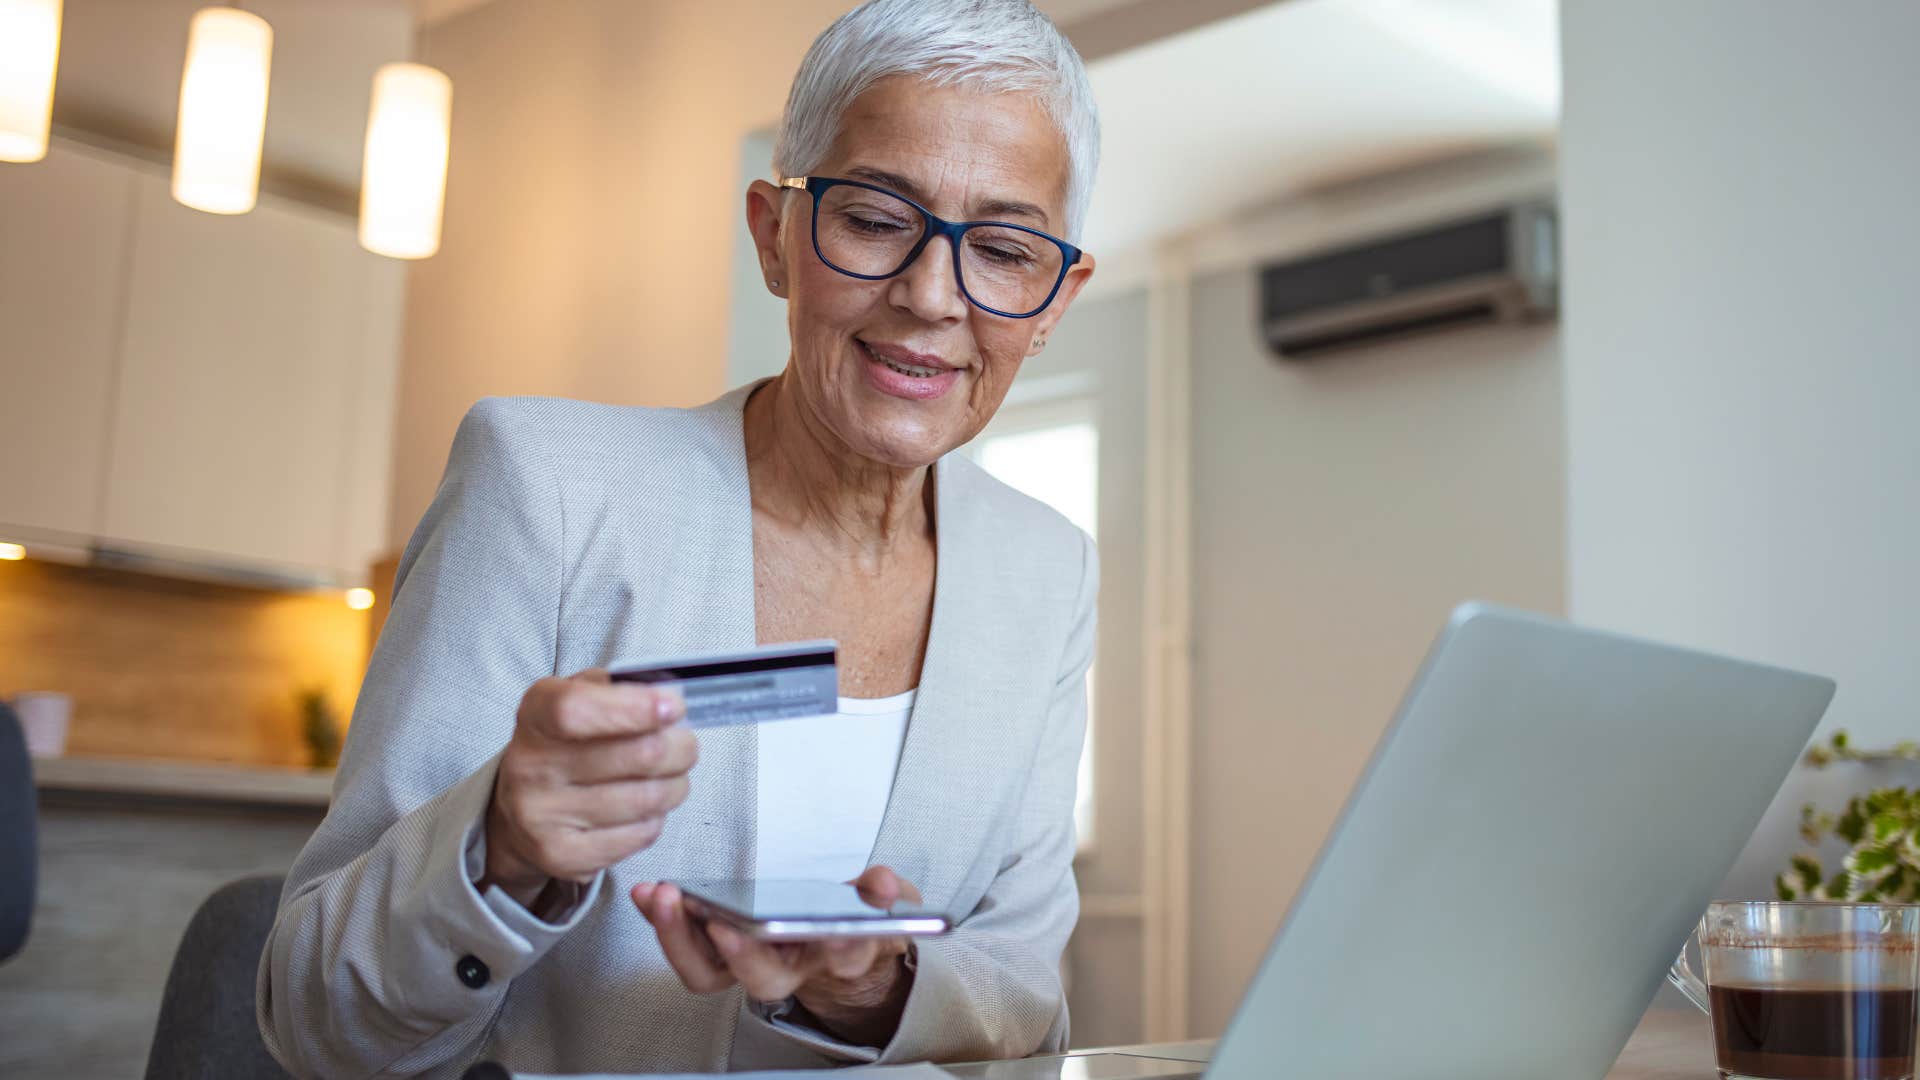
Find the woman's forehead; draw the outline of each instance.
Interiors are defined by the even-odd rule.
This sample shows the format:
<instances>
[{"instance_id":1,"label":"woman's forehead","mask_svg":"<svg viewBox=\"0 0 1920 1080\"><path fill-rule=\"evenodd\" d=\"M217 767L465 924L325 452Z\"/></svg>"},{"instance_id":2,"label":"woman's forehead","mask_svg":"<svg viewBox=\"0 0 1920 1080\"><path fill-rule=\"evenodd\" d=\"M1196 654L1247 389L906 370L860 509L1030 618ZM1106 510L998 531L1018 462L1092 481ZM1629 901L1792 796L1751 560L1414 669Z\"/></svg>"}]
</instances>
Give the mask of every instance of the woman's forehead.
<instances>
[{"instance_id":1,"label":"woman's forehead","mask_svg":"<svg viewBox=\"0 0 1920 1080\"><path fill-rule=\"evenodd\" d=\"M990 93L899 76L881 80L855 99L842 115L839 132L820 174L860 179L898 190L944 216L1007 218L1055 232L1062 227L1069 166L1066 140L1040 100L1032 94Z\"/></svg>"}]
</instances>

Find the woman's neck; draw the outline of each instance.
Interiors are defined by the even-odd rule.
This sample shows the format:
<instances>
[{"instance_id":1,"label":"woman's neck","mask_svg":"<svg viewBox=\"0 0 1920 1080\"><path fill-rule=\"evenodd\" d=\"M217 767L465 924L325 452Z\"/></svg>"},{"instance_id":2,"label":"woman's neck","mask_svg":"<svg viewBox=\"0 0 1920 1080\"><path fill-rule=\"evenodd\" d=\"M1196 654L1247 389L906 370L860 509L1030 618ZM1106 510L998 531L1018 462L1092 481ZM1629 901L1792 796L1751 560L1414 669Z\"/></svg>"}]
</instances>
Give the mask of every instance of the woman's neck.
<instances>
[{"instance_id":1,"label":"woman's neck","mask_svg":"<svg viewBox=\"0 0 1920 1080\"><path fill-rule=\"evenodd\" d=\"M742 417L753 507L782 525L812 533L818 538L851 554L875 559L896 551L899 539L931 534L929 468L901 468L858 456L814 415L781 374L751 393Z\"/></svg>"}]
</instances>

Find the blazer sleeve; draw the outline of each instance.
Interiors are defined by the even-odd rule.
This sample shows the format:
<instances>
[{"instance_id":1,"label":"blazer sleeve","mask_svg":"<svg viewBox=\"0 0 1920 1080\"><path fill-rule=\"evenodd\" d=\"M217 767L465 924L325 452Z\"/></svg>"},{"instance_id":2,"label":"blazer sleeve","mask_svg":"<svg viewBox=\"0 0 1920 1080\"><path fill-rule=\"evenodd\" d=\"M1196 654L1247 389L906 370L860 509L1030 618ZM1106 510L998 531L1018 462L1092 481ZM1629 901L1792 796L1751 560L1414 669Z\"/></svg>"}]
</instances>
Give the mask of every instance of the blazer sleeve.
<instances>
[{"instance_id":1,"label":"blazer sleeve","mask_svg":"<svg viewBox=\"0 0 1920 1080\"><path fill-rule=\"evenodd\" d=\"M981 1061L1063 1052L1068 1046L1068 1016L1059 965L1080 910L1073 865L1075 850L1074 807L1078 768L1087 724L1086 676L1094 657L1099 564L1093 542L1081 533L1082 569L1074 616L1048 704L1044 728L1033 767L1015 817L1012 843L981 902L945 937L918 940L909 956L915 979L895 1035L885 1048L857 1047L832 1038L799 1023L792 1004L747 1006L777 1032L832 1061L881 1063Z\"/></svg>"},{"instance_id":2,"label":"blazer sleeve","mask_svg":"<svg viewBox=\"0 0 1920 1080\"><path fill-rule=\"evenodd\" d=\"M280 1063L299 1076L411 1075L476 1052L514 977L534 964L591 907L600 887L597 879L558 924L542 923L496 887L481 895L473 883L485 865L483 825L500 751L511 735L518 703L529 684L554 672L565 530L557 473L514 401L486 398L459 425L442 484L398 564L392 605L359 695L328 814L291 869L257 976L257 1019L266 1044Z\"/></svg>"}]
</instances>

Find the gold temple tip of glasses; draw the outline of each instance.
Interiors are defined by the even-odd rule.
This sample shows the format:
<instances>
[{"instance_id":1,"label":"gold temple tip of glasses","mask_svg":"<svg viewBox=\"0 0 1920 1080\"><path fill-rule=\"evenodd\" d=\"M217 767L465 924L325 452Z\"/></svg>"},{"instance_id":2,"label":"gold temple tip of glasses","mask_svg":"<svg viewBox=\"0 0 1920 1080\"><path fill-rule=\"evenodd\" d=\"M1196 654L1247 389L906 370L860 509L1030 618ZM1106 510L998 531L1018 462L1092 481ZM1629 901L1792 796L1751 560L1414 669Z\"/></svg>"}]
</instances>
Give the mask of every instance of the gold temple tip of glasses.
<instances>
[{"instance_id":1,"label":"gold temple tip of glasses","mask_svg":"<svg viewBox=\"0 0 1920 1080\"><path fill-rule=\"evenodd\" d=\"M779 180L779 186L784 188L805 189L808 177L790 177Z\"/></svg>"}]
</instances>

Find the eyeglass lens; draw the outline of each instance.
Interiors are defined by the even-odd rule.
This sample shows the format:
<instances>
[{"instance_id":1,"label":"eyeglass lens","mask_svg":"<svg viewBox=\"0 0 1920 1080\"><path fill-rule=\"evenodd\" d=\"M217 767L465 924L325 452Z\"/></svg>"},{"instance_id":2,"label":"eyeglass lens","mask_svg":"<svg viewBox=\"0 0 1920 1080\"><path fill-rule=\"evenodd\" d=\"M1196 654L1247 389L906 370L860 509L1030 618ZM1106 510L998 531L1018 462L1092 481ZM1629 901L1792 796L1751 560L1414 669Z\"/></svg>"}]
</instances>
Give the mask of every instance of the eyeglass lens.
<instances>
[{"instance_id":1,"label":"eyeglass lens","mask_svg":"<svg viewBox=\"0 0 1920 1080\"><path fill-rule=\"evenodd\" d=\"M837 268L860 275L884 277L900 271L925 231L925 218L915 206L895 196L865 188L839 184L821 193L814 232L822 256ZM1063 254L1059 246L1043 236L1010 227L985 225L970 227L962 236L959 253L961 286L977 305L1009 313L1028 314L1043 306L1060 277Z\"/></svg>"}]
</instances>

